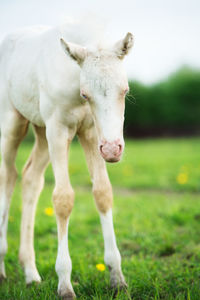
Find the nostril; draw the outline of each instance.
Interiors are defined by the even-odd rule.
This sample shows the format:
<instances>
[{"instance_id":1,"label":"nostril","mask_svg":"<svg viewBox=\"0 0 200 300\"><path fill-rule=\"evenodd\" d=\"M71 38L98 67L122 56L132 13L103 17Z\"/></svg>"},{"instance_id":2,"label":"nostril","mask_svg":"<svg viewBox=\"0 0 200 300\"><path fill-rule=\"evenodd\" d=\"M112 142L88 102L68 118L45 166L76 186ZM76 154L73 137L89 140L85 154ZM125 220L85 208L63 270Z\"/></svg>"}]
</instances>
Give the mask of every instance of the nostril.
<instances>
[{"instance_id":1,"label":"nostril","mask_svg":"<svg viewBox=\"0 0 200 300\"><path fill-rule=\"evenodd\" d=\"M100 145L100 152L103 153L103 145Z\"/></svg>"},{"instance_id":2,"label":"nostril","mask_svg":"<svg viewBox=\"0 0 200 300\"><path fill-rule=\"evenodd\" d=\"M119 151L118 154L120 155L122 153L122 149L123 149L121 144L119 144L118 147L119 147Z\"/></svg>"}]
</instances>

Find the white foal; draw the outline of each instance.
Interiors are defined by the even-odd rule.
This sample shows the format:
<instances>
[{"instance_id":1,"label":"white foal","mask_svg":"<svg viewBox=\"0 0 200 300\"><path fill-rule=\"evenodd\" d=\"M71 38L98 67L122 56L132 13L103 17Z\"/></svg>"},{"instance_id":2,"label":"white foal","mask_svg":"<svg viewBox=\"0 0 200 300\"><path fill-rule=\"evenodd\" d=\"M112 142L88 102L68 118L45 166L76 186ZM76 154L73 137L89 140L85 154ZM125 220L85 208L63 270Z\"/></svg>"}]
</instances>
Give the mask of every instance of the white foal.
<instances>
[{"instance_id":1,"label":"white foal","mask_svg":"<svg viewBox=\"0 0 200 300\"><path fill-rule=\"evenodd\" d=\"M47 28L39 27L22 30L7 36L0 46L0 118L1 140L0 201L0 277L6 277L4 259L7 249L6 235L10 200L17 176L15 161L18 147L26 133L29 122L33 124L36 140L31 156L25 166L23 174L23 205L19 259L24 269L27 283L41 280L35 264L35 255L33 246L34 220L36 204L44 182L43 174L50 158L55 178L55 188L53 194L53 203L57 220L58 236L58 253L56 263L56 270L59 279L58 288L59 295L67 299L71 299L75 297L70 278L72 266L68 248L68 226L69 218L74 202L74 193L70 183L68 171L68 149L73 137L77 134L84 149L93 184L93 193L100 216L102 226L105 248L105 262L109 268L111 276L111 286L116 287L122 287L126 285L121 269L121 257L116 243L112 218L112 202L113 198L111 185L106 170L105 160L109 162L116 162L120 160L124 148L123 131L125 96L128 90L127 78L122 66L123 58L133 46L133 36L129 32L125 38L111 47L100 47L93 45L92 49L87 46L87 39L82 32L77 39L77 27L65 25L61 28Z\"/></svg>"}]
</instances>

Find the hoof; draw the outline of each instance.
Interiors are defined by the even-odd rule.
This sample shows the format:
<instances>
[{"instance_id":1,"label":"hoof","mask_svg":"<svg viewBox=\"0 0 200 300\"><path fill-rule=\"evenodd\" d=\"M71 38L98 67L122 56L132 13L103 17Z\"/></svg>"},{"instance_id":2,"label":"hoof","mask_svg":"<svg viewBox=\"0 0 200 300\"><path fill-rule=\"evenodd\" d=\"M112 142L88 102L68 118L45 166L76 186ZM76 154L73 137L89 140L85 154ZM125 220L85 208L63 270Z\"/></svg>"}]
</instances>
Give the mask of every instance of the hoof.
<instances>
[{"instance_id":1,"label":"hoof","mask_svg":"<svg viewBox=\"0 0 200 300\"><path fill-rule=\"evenodd\" d=\"M64 295L61 295L61 299L64 300L72 300L76 298L76 297L75 293L71 291L67 291Z\"/></svg>"},{"instance_id":2,"label":"hoof","mask_svg":"<svg viewBox=\"0 0 200 300\"><path fill-rule=\"evenodd\" d=\"M122 273L123 272L115 272L111 271L111 276L110 280L111 288L114 289L115 292L115 296L119 291L123 290L125 290L129 287L128 286L126 282Z\"/></svg>"},{"instance_id":3,"label":"hoof","mask_svg":"<svg viewBox=\"0 0 200 300\"><path fill-rule=\"evenodd\" d=\"M125 281L123 282L118 283L114 282L111 282L111 288L115 289L124 290L122 289L127 289L128 287L127 283Z\"/></svg>"},{"instance_id":4,"label":"hoof","mask_svg":"<svg viewBox=\"0 0 200 300\"><path fill-rule=\"evenodd\" d=\"M35 283L39 284L41 282L41 278L37 270L35 270L31 272L29 270L27 271L27 270L25 271L26 283L28 285L32 285L30 284Z\"/></svg>"},{"instance_id":5,"label":"hoof","mask_svg":"<svg viewBox=\"0 0 200 300\"><path fill-rule=\"evenodd\" d=\"M114 294L114 298L117 297L118 293L121 291L127 292L127 290L128 286L126 282L122 282L124 283L119 283L118 285L114 285L114 286L111 285L112 290L113 288Z\"/></svg>"},{"instance_id":6,"label":"hoof","mask_svg":"<svg viewBox=\"0 0 200 300\"><path fill-rule=\"evenodd\" d=\"M34 285L38 286L41 282L39 281L32 281L28 283L26 283L27 288L32 287Z\"/></svg>"},{"instance_id":7,"label":"hoof","mask_svg":"<svg viewBox=\"0 0 200 300\"><path fill-rule=\"evenodd\" d=\"M117 284L113 285L111 283L111 287L114 291L115 289L115 293L116 292L123 290L127 290L128 286L126 282L122 282L124 283L120 283L116 285Z\"/></svg>"}]
</instances>

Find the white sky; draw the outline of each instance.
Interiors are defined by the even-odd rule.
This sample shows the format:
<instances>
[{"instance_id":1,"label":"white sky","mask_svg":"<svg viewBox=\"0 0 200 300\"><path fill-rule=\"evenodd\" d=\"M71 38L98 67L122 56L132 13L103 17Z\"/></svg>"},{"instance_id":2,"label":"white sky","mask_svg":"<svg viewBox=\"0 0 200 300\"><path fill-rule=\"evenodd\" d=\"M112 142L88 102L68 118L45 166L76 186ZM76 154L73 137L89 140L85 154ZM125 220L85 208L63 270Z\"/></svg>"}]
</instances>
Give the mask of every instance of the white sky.
<instances>
[{"instance_id":1,"label":"white sky","mask_svg":"<svg viewBox=\"0 0 200 300\"><path fill-rule=\"evenodd\" d=\"M72 0L0 0L0 40L7 33L14 30L19 27L41 24L55 25L60 23L64 16L75 16L93 13L105 18L109 21L109 31L117 41L129 31L135 35L135 45L131 54L127 57L125 62L129 77L147 83L155 82L161 79L182 65L187 64L200 69L200 1L198 0L132 0Z\"/></svg>"}]
</instances>

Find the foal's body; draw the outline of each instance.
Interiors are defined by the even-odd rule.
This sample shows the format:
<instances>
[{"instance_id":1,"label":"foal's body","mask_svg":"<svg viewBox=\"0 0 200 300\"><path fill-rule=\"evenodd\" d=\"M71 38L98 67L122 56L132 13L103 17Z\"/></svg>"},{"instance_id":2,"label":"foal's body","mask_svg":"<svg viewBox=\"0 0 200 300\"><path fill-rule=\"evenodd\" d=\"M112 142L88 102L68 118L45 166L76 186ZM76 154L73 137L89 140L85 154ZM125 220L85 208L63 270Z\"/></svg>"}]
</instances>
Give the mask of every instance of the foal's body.
<instances>
[{"instance_id":1,"label":"foal's body","mask_svg":"<svg viewBox=\"0 0 200 300\"><path fill-rule=\"evenodd\" d=\"M1 92L7 94L9 87L9 97L14 107L28 120L32 123L38 126L45 127L46 115L50 116L57 109L65 110L70 116L72 111L75 108L87 111L86 105L81 105L80 96L80 68L69 56L67 57L60 45L60 38L62 34L58 28L35 27L9 35L4 41L1 47L1 69L0 78ZM7 98L4 94L1 97L0 105L5 106L5 101L9 102ZM47 111L46 95L48 95L48 113ZM78 112L78 117L83 115ZM6 73L1 71L6 69Z\"/></svg>"},{"instance_id":2,"label":"foal's body","mask_svg":"<svg viewBox=\"0 0 200 300\"><path fill-rule=\"evenodd\" d=\"M23 209L22 216L20 250L19 257L25 271L26 282L41 281L35 263L35 257L33 245L34 220L36 204L44 182L43 174L50 158L52 164L55 178L55 187L53 195L53 200L58 229L58 252L56 264L56 269L59 279L58 291L60 295L69 299L75 297L70 280L72 266L68 248L68 223L74 200L74 193L69 180L67 154L70 143L76 133L77 134L86 154L89 169L93 182L93 192L100 215L105 245L105 261L111 272L111 285L116 286L126 286L121 269L121 258L116 244L112 220L112 190L107 173L104 159L108 161L119 161L123 148L123 138L122 134L124 103L118 104L117 108L113 107L114 98L122 99L125 95L116 96L114 89L106 86L112 78L112 68L106 69L110 62L115 66L132 46L132 36L128 36L110 51L98 49L94 52L86 52L86 48L73 44L78 42L69 31L58 28L35 27L19 31L6 37L0 47L0 116L1 138L1 152L2 160L0 176L0 277L5 277L4 257L7 250L6 236L9 205L17 174L15 167L15 159L18 147L26 133L29 122L33 123L36 140L32 153L23 171ZM125 77L119 78L122 71L114 69L115 76L122 88L126 90L127 81ZM103 106L106 94L111 99L109 103ZM66 43L62 40L60 45L61 36L73 43ZM93 101L92 99L98 99L101 103ZM103 84L102 78L108 78Z\"/></svg>"}]
</instances>

